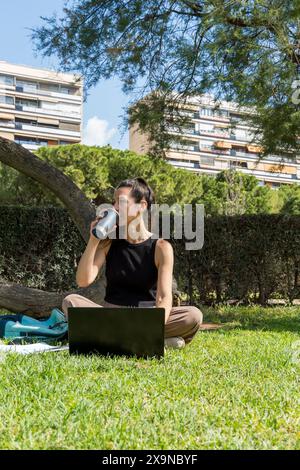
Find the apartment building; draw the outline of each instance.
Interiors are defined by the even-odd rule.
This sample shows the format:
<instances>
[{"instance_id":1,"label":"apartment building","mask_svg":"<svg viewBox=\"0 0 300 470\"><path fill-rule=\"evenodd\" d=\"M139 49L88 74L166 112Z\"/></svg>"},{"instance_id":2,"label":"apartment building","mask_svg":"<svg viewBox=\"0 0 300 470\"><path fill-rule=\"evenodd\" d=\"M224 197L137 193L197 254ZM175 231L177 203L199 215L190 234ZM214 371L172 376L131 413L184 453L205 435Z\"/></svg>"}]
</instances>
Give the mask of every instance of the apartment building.
<instances>
[{"instance_id":1,"label":"apartment building","mask_svg":"<svg viewBox=\"0 0 300 470\"><path fill-rule=\"evenodd\" d=\"M0 136L12 140L30 150L35 150L42 146L61 145L80 143L82 138L83 95L82 91L83 83L82 77L73 74L57 72L45 69L13 64L0 60Z\"/></svg>"},{"instance_id":2,"label":"apartment building","mask_svg":"<svg viewBox=\"0 0 300 470\"><path fill-rule=\"evenodd\" d=\"M198 97L191 97L182 110L189 118L189 125L179 134L174 127L169 127L169 135L180 136L180 143L173 141L170 150L166 152L168 162L178 168L183 168L201 174L215 175L225 169L235 169L243 173L255 176L259 181L260 186L266 184L272 187L276 187L284 183L290 184L295 183L300 184L300 161L286 160L282 163L282 158L278 155L270 155L266 158L258 160L262 150L259 145L253 143L253 132L243 117L243 112L250 111L245 108L238 109L237 103L222 101L216 109L216 102L213 95L205 94ZM149 142L146 136L140 133L136 125L129 128L129 149L138 153L146 154L149 148Z\"/></svg>"}]
</instances>

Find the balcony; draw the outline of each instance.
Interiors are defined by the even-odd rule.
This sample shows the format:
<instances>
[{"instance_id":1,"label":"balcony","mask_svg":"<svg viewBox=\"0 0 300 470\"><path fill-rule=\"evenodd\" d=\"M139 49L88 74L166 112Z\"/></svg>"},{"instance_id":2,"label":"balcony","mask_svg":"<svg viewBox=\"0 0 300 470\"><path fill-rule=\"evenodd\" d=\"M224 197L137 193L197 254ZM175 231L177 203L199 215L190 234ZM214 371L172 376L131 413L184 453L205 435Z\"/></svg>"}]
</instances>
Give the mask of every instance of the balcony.
<instances>
[{"instance_id":1,"label":"balcony","mask_svg":"<svg viewBox=\"0 0 300 470\"><path fill-rule=\"evenodd\" d=\"M186 162L180 161L168 160L168 164L169 163L177 167L186 168L200 168L200 164L197 162Z\"/></svg>"},{"instance_id":2,"label":"balcony","mask_svg":"<svg viewBox=\"0 0 300 470\"><path fill-rule=\"evenodd\" d=\"M215 148L211 146L209 147L201 146L200 149L197 150L201 152L209 153L217 155L221 155L228 156L230 155L230 150L228 149L224 149L220 150Z\"/></svg>"},{"instance_id":3,"label":"balcony","mask_svg":"<svg viewBox=\"0 0 300 470\"><path fill-rule=\"evenodd\" d=\"M16 110L26 112L42 114L56 116L56 115L70 117L75 118L80 120L81 118L80 111L65 111L49 109L42 108L38 107L34 107L16 104L15 107Z\"/></svg>"},{"instance_id":4,"label":"balcony","mask_svg":"<svg viewBox=\"0 0 300 470\"><path fill-rule=\"evenodd\" d=\"M15 143L16 143L28 149L29 150L35 150L39 148L39 147L46 146L44 147L48 146L48 142L44 142L42 141L38 142L33 140L32 141L28 140L24 141L23 140L15 139Z\"/></svg>"},{"instance_id":5,"label":"balcony","mask_svg":"<svg viewBox=\"0 0 300 470\"><path fill-rule=\"evenodd\" d=\"M182 129L182 133L184 134L195 135L199 135L199 131L193 128L188 128L190 129Z\"/></svg>"},{"instance_id":6,"label":"balcony","mask_svg":"<svg viewBox=\"0 0 300 470\"><path fill-rule=\"evenodd\" d=\"M49 128L41 126L35 125L29 125L20 123L16 123L15 128L19 130L23 130L33 132L48 134L52 134L62 136L68 136L73 137L80 138L80 131L76 131L62 130L58 128Z\"/></svg>"},{"instance_id":7,"label":"balcony","mask_svg":"<svg viewBox=\"0 0 300 470\"><path fill-rule=\"evenodd\" d=\"M0 127L9 128L15 128L15 123L13 121L1 122L0 120Z\"/></svg>"},{"instance_id":8,"label":"balcony","mask_svg":"<svg viewBox=\"0 0 300 470\"><path fill-rule=\"evenodd\" d=\"M35 144L20 143L16 141L19 145L21 145L25 148L29 150L36 150L41 147L41 145Z\"/></svg>"},{"instance_id":9,"label":"balcony","mask_svg":"<svg viewBox=\"0 0 300 470\"><path fill-rule=\"evenodd\" d=\"M232 153L231 154L232 150L228 148L217 149L212 146L203 146L199 147L198 145L196 146L191 145L189 146L180 145L176 146L171 146L170 150L177 151L184 151L202 153L209 153L213 155L222 156L248 156L248 154L240 152Z\"/></svg>"},{"instance_id":10,"label":"balcony","mask_svg":"<svg viewBox=\"0 0 300 470\"><path fill-rule=\"evenodd\" d=\"M250 169L242 168L238 168L238 171L242 171L244 173L252 175L258 177L262 178L263 177L273 178L277 178L281 180L289 180L296 179L297 181L297 175L295 174L282 173L278 172L273 172L261 170Z\"/></svg>"},{"instance_id":11,"label":"balcony","mask_svg":"<svg viewBox=\"0 0 300 470\"><path fill-rule=\"evenodd\" d=\"M200 114L199 112L195 112L193 116L193 118L198 120L201 119L218 121L223 122L228 122L230 121L229 117L224 116L220 115L208 115Z\"/></svg>"},{"instance_id":12,"label":"balcony","mask_svg":"<svg viewBox=\"0 0 300 470\"><path fill-rule=\"evenodd\" d=\"M227 132L222 132L221 130L213 129L201 129L200 127L200 134L203 135L211 135L215 137L220 137L229 138L230 136L231 135Z\"/></svg>"},{"instance_id":13,"label":"balcony","mask_svg":"<svg viewBox=\"0 0 300 470\"><path fill-rule=\"evenodd\" d=\"M247 148L248 152L257 153L261 153L263 149L262 148L261 146L256 145L252 144L252 145L250 144L246 146L248 147Z\"/></svg>"},{"instance_id":14,"label":"balcony","mask_svg":"<svg viewBox=\"0 0 300 470\"><path fill-rule=\"evenodd\" d=\"M14 85L7 84L3 83L0 82L0 90L7 91L5 90L14 91Z\"/></svg>"},{"instance_id":15,"label":"balcony","mask_svg":"<svg viewBox=\"0 0 300 470\"><path fill-rule=\"evenodd\" d=\"M248 167L247 162L236 162L230 161L230 168L233 169L239 170L240 169L247 169Z\"/></svg>"},{"instance_id":16,"label":"balcony","mask_svg":"<svg viewBox=\"0 0 300 470\"><path fill-rule=\"evenodd\" d=\"M81 101L81 95L71 94L59 92L55 92L46 90L41 90L41 89L23 86L16 86L15 88L17 93L23 93L35 95L45 96L56 97L65 99L70 100Z\"/></svg>"},{"instance_id":17,"label":"balcony","mask_svg":"<svg viewBox=\"0 0 300 470\"><path fill-rule=\"evenodd\" d=\"M209 136L226 139L233 140L237 140L237 139L236 135L228 133L229 132L223 132L219 130L213 129L209 130L203 129L197 130L194 128L182 128L180 133L179 129L171 126L168 128L168 132L172 133L181 134L194 135Z\"/></svg>"},{"instance_id":18,"label":"balcony","mask_svg":"<svg viewBox=\"0 0 300 470\"><path fill-rule=\"evenodd\" d=\"M199 135L199 131L198 131L194 128L183 128L182 127L181 132L178 128L171 126L168 127L168 132L179 134L197 135Z\"/></svg>"},{"instance_id":19,"label":"balcony","mask_svg":"<svg viewBox=\"0 0 300 470\"><path fill-rule=\"evenodd\" d=\"M258 160L261 156L257 153L253 153L249 152L237 151L233 149L231 149L230 154L232 156L242 157L254 160ZM264 161L282 162L282 158L276 155L269 155L261 159ZM283 163L294 163L296 162L290 159L285 159Z\"/></svg>"},{"instance_id":20,"label":"balcony","mask_svg":"<svg viewBox=\"0 0 300 470\"><path fill-rule=\"evenodd\" d=\"M231 149L232 145L228 142L224 141L216 141L214 144L216 148L221 149L226 149L224 150Z\"/></svg>"},{"instance_id":21,"label":"balcony","mask_svg":"<svg viewBox=\"0 0 300 470\"><path fill-rule=\"evenodd\" d=\"M176 151L199 151L199 148L192 145L183 145L180 144L176 145L171 145L170 149ZM198 150L195 150L196 149Z\"/></svg>"},{"instance_id":22,"label":"balcony","mask_svg":"<svg viewBox=\"0 0 300 470\"><path fill-rule=\"evenodd\" d=\"M230 154L232 156L248 157L250 155L246 152L240 151L237 151L233 149L231 149Z\"/></svg>"}]
</instances>

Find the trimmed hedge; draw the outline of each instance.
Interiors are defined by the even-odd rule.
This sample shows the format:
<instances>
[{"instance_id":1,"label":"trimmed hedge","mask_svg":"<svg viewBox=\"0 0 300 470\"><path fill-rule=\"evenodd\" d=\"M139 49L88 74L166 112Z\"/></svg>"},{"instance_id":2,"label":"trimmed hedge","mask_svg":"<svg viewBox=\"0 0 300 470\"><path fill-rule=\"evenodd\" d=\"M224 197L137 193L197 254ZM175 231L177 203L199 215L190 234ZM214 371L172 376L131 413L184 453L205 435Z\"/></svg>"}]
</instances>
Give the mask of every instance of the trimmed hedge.
<instances>
[{"instance_id":1,"label":"trimmed hedge","mask_svg":"<svg viewBox=\"0 0 300 470\"><path fill-rule=\"evenodd\" d=\"M174 274L178 283L179 290L186 294L189 303L211 303L235 299L246 302L252 301L264 304L272 297L284 298L291 301L300 296L300 217L279 215L252 215L254 216L211 217L205 218L204 245L201 250L185 250L185 240L171 239L175 256ZM19 283L31 287L59 292L77 288L75 278L77 265L86 245L77 230L66 209L53 207L36 208L13 206L0 206L0 279ZM171 220L171 233L174 225Z\"/></svg>"},{"instance_id":2,"label":"trimmed hedge","mask_svg":"<svg viewBox=\"0 0 300 470\"><path fill-rule=\"evenodd\" d=\"M85 244L72 220L64 208L48 207L42 208L36 207L0 206L0 278L13 282L17 282L29 287L33 287L46 290L62 292L66 290L76 288L76 264L85 248Z\"/></svg>"},{"instance_id":3,"label":"trimmed hedge","mask_svg":"<svg viewBox=\"0 0 300 470\"><path fill-rule=\"evenodd\" d=\"M265 305L270 298L283 298L291 301L300 296L300 216L270 215L253 215L251 216L217 217L205 218L204 245L201 251L183 251L182 241L176 240L177 275L186 280L185 289L189 292L189 301L209 303L225 301L231 299L247 302L252 301Z\"/></svg>"}]
</instances>

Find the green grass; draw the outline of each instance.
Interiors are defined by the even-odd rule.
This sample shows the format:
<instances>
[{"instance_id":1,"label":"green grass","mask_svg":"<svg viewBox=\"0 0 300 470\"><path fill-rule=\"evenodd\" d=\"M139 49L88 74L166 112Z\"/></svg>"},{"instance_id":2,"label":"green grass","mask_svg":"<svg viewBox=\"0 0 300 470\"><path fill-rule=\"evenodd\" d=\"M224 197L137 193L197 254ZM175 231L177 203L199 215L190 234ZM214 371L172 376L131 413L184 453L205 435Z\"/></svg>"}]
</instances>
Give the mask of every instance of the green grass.
<instances>
[{"instance_id":1,"label":"green grass","mask_svg":"<svg viewBox=\"0 0 300 470\"><path fill-rule=\"evenodd\" d=\"M223 330L198 333L194 340L183 350L168 350L164 360L147 360L131 358L79 357L69 357L68 352L46 353L27 356L8 354L0 364L0 448L5 449L294 449L300 449L300 413L299 390L300 354L295 354L295 346L300 339L300 311L296 308L275 308L243 307L229 308L221 307L217 310L205 309L205 321L210 320L226 323Z\"/></svg>"}]
</instances>

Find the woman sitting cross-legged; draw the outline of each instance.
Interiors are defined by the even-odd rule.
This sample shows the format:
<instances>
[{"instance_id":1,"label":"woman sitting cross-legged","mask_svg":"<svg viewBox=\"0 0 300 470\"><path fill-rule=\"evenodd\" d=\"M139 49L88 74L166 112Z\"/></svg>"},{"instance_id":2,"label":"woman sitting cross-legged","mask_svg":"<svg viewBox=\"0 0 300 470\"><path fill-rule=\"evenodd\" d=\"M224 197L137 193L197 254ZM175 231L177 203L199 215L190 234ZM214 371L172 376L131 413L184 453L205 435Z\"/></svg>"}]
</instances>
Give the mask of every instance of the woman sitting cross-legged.
<instances>
[{"instance_id":1,"label":"woman sitting cross-legged","mask_svg":"<svg viewBox=\"0 0 300 470\"><path fill-rule=\"evenodd\" d=\"M69 294L63 299L62 309L67 318L68 312L68 307L100 307L138 306L161 307L165 308L165 347L181 348L190 343L197 332L203 319L202 312L195 306L173 306L172 284L174 259L173 248L170 242L162 238L152 238L153 233L147 230L144 222L143 215L144 210L150 211L151 206L154 202L154 195L151 188L143 178L134 178L121 181L115 190L113 205L116 211L120 213L120 198L126 201L126 211L127 223L125 232L127 236L119 239L119 225L115 225L116 233L116 238L108 238L100 240L93 235L92 231L99 221L99 216L91 223L89 241L77 267L76 280L79 287L87 287L95 280L101 268L105 262L106 290L104 302L100 305L78 294ZM133 221L139 235L135 239L131 237L130 225Z\"/></svg>"}]
</instances>

